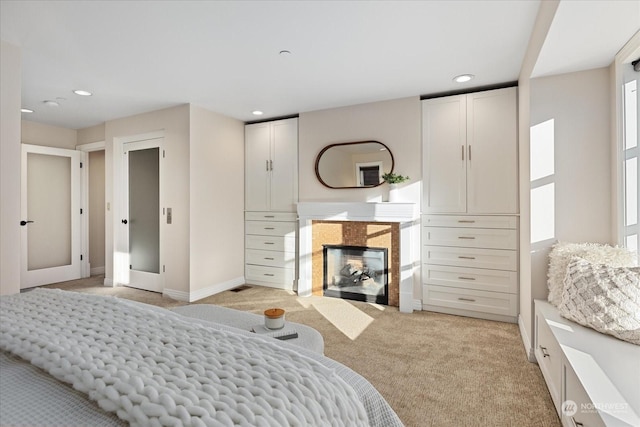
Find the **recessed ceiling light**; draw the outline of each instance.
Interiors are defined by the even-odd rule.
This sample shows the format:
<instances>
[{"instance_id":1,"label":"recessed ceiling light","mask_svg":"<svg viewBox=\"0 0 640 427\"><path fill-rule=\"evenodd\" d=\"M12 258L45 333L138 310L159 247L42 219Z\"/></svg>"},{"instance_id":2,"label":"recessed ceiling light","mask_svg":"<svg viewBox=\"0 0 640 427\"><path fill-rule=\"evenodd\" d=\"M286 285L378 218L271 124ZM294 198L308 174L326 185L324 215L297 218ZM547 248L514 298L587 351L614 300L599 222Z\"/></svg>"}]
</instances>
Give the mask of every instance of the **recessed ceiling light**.
<instances>
[{"instance_id":1,"label":"recessed ceiling light","mask_svg":"<svg viewBox=\"0 0 640 427\"><path fill-rule=\"evenodd\" d=\"M84 90L74 90L73 93L74 93L81 96L91 96L92 94L91 92Z\"/></svg>"},{"instance_id":2,"label":"recessed ceiling light","mask_svg":"<svg viewBox=\"0 0 640 427\"><path fill-rule=\"evenodd\" d=\"M60 105L57 101L51 100L46 100L42 102L49 107L59 107Z\"/></svg>"},{"instance_id":3,"label":"recessed ceiling light","mask_svg":"<svg viewBox=\"0 0 640 427\"><path fill-rule=\"evenodd\" d=\"M263 112L258 110L256 110L252 112L253 115L257 115L258 116L263 115Z\"/></svg>"},{"instance_id":4,"label":"recessed ceiling light","mask_svg":"<svg viewBox=\"0 0 640 427\"><path fill-rule=\"evenodd\" d=\"M467 82L473 79L475 76L471 74L463 74L453 78L453 82L454 81L458 83L462 83Z\"/></svg>"},{"instance_id":5,"label":"recessed ceiling light","mask_svg":"<svg viewBox=\"0 0 640 427\"><path fill-rule=\"evenodd\" d=\"M32 113L35 111L27 108L21 108L21 112L24 113Z\"/></svg>"}]
</instances>

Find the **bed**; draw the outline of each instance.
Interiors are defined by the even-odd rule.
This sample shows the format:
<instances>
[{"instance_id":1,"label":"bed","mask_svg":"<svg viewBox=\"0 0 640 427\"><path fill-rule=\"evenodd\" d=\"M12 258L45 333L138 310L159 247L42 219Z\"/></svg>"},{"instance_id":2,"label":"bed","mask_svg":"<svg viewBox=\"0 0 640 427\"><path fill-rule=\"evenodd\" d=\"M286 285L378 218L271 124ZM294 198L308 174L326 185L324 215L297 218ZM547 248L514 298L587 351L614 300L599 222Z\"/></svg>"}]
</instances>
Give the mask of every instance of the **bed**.
<instances>
[{"instance_id":1,"label":"bed","mask_svg":"<svg viewBox=\"0 0 640 427\"><path fill-rule=\"evenodd\" d=\"M311 350L216 323L191 319L164 309L117 298L57 290L36 289L22 294L0 297L0 424L16 426L230 426L234 425L253 426L315 425L338 426L402 426L401 421L381 395L362 377L348 368Z\"/></svg>"}]
</instances>

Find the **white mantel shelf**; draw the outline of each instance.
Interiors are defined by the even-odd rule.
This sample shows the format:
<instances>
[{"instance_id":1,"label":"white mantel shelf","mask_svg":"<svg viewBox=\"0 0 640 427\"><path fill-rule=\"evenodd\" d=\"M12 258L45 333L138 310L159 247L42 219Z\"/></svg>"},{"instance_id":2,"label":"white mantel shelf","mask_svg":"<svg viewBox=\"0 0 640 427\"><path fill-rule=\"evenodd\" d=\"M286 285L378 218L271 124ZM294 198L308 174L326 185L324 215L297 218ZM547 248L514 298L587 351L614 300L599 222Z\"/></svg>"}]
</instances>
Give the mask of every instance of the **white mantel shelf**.
<instances>
[{"instance_id":1,"label":"white mantel shelf","mask_svg":"<svg viewBox=\"0 0 640 427\"><path fill-rule=\"evenodd\" d=\"M368 202L302 202L297 204L297 211L300 219L343 221L363 221L386 222L408 222L419 218L418 204L412 203Z\"/></svg>"},{"instance_id":2,"label":"white mantel shelf","mask_svg":"<svg viewBox=\"0 0 640 427\"><path fill-rule=\"evenodd\" d=\"M413 272L412 235L411 230L413 223L420 217L417 203L364 202L299 202L297 206L299 221L299 265L298 296L310 296L312 291L312 221L316 220L333 221L391 222L400 223L400 271L399 308L401 312L409 313L413 311Z\"/></svg>"}]
</instances>

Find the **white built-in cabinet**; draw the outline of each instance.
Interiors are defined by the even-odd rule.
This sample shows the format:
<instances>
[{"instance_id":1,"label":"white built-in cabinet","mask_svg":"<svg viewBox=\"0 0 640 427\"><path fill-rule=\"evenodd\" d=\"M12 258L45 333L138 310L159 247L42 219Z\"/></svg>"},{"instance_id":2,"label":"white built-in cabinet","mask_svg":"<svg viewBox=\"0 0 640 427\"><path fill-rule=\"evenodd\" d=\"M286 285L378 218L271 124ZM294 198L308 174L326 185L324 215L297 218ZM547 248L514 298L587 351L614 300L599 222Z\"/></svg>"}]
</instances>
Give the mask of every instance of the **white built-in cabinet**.
<instances>
[{"instance_id":1,"label":"white built-in cabinet","mask_svg":"<svg viewBox=\"0 0 640 427\"><path fill-rule=\"evenodd\" d=\"M426 100L422 100L423 162L423 213L516 214L518 209L517 142L516 87Z\"/></svg>"},{"instance_id":2,"label":"white built-in cabinet","mask_svg":"<svg viewBox=\"0 0 640 427\"><path fill-rule=\"evenodd\" d=\"M252 124L245 126L245 168L246 172L245 211L270 211L295 212L298 198L298 118Z\"/></svg>"},{"instance_id":3,"label":"white built-in cabinet","mask_svg":"<svg viewBox=\"0 0 640 427\"><path fill-rule=\"evenodd\" d=\"M516 87L422 100L423 165L422 230L422 263L423 309L428 310L512 322L517 321L518 291L518 197L517 116Z\"/></svg>"},{"instance_id":4,"label":"white built-in cabinet","mask_svg":"<svg viewBox=\"0 0 640 427\"><path fill-rule=\"evenodd\" d=\"M297 223L296 206L298 198L298 118L280 120L246 125L245 133L245 278L247 283L284 289L294 289L296 281L297 251Z\"/></svg>"}]
</instances>

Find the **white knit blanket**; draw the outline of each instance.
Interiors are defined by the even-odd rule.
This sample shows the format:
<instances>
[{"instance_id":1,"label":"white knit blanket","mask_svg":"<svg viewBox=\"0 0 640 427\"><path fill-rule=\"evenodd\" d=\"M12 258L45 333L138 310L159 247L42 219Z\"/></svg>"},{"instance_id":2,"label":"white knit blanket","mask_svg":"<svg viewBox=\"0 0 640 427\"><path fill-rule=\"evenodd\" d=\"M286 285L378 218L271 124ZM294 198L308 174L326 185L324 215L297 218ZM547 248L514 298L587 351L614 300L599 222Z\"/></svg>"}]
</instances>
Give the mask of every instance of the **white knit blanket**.
<instances>
[{"instance_id":1,"label":"white knit blanket","mask_svg":"<svg viewBox=\"0 0 640 427\"><path fill-rule=\"evenodd\" d=\"M113 412L133 426L251 426L320 425L345 426L367 425L367 416L353 389L332 370L316 361L262 339L245 336L184 321L177 315L133 306L115 298L54 290L37 289L28 293L0 298L0 348L15 354L86 394L104 410Z\"/></svg>"}]
</instances>

